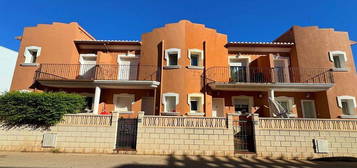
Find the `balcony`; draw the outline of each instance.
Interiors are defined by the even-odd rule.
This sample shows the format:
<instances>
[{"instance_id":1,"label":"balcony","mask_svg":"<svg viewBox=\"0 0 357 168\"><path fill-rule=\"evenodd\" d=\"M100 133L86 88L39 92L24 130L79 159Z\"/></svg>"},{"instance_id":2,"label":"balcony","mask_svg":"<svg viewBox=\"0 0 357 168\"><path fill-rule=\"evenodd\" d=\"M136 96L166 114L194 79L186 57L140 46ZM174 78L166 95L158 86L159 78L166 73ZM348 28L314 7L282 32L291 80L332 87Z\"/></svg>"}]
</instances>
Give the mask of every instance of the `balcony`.
<instances>
[{"instance_id":1,"label":"balcony","mask_svg":"<svg viewBox=\"0 0 357 168\"><path fill-rule=\"evenodd\" d=\"M35 80L40 82L42 85L52 86L56 83L56 87L64 87L63 83L69 86L81 85L85 84L89 87L92 87L96 84L105 84L128 85L132 84L139 85L158 85L156 81L159 81L159 69L157 66L149 65L126 65L104 64L41 64L38 70L36 71Z\"/></svg>"},{"instance_id":2,"label":"balcony","mask_svg":"<svg viewBox=\"0 0 357 168\"><path fill-rule=\"evenodd\" d=\"M220 85L220 87L241 88L253 88L253 87L261 89L264 88L274 88L272 87L282 88L286 87L291 88L317 88L324 90L333 86L333 74L330 69L322 68L298 68L292 67L286 68L282 67L282 68L277 67L273 68L254 67L236 66L229 67L212 67L207 69L206 75L206 79L207 83L214 87Z\"/></svg>"}]
</instances>

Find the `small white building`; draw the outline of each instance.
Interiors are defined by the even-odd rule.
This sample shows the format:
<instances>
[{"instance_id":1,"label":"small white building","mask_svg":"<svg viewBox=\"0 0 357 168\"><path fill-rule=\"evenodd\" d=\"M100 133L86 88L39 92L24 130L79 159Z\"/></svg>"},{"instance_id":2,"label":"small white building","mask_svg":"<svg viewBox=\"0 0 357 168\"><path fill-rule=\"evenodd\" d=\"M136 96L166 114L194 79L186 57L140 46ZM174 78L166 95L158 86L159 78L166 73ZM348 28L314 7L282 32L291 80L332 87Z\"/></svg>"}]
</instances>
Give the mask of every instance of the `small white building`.
<instances>
[{"instance_id":1,"label":"small white building","mask_svg":"<svg viewBox=\"0 0 357 168\"><path fill-rule=\"evenodd\" d=\"M0 60L1 58L0 65L0 94L10 90L12 80L15 67L18 55L18 52L12 50L4 47L0 46Z\"/></svg>"}]
</instances>

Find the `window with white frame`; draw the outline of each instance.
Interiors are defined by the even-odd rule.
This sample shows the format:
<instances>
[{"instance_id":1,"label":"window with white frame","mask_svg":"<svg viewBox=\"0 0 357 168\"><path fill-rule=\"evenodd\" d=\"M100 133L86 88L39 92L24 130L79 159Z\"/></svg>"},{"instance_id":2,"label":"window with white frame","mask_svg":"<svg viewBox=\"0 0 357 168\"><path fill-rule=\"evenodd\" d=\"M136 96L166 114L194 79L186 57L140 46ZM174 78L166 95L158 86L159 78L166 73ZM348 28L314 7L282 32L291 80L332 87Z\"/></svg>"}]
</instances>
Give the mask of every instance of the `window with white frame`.
<instances>
[{"instance_id":1,"label":"window with white frame","mask_svg":"<svg viewBox=\"0 0 357 168\"><path fill-rule=\"evenodd\" d=\"M198 49L189 49L188 52L188 56L190 60L190 66L202 66L202 62L200 61L202 61L204 56L203 55L203 51Z\"/></svg>"},{"instance_id":2,"label":"window with white frame","mask_svg":"<svg viewBox=\"0 0 357 168\"><path fill-rule=\"evenodd\" d=\"M180 57L181 50L176 48L173 48L165 50L165 57L167 64L167 66L176 66L178 65L178 61Z\"/></svg>"},{"instance_id":3,"label":"window with white frame","mask_svg":"<svg viewBox=\"0 0 357 168\"><path fill-rule=\"evenodd\" d=\"M177 112L176 107L178 105L179 101L179 95L176 93L167 93L163 94L163 96L164 112Z\"/></svg>"},{"instance_id":4,"label":"window with white frame","mask_svg":"<svg viewBox=\"0 0 357 168\"><path fill-rule=\"evenodd\" d=\"M115 111L116 111L120 113L131 113L132 111L132 105L134 101L135 97L135 95L131 94L114 94L113 98L113 102L115 106L114 112Z\"/></svg>"},{"instance_id":5,"label":"window with white frame","mask_svg":"<svg viewBox=\"0 0 357 168\"><path fill-rule=\"evenodd\" d=\"M41 52L41 47L34 46L30 46L25 48L25 52L24 53L25 59L24 63L31 64L33 64L37 62L37 59Z\"/></svg>"},{"instance_id":6,"label":"window with white frame","mask_svg":"<svg viewBox=\"0 0 357 168\"><path fill-rule=\"evenodd\" d=\"M278 96L280 97L276 97L275 99L287 112L291 113L294 105L294 98L292 97Z\"/></svg>"},{"instance_id":7,"label":"window with white frame","mask_svg":"<svg viewBox=\"0 0 357 168\"><path fill-rule=\"evenodd\" d=\"M202 108L203 110L203 94L201 93L191 93L193 94L188 94L188 103L190 107L190 112L189 112L190 114L197 113L201 113L203 112Z\"/></svg>"},{"instance_id":8,"label":"window with white frame","mask_svg":"<svg viewBox=\"0 0 357 168\"><path fill-rule=\"evenodd\" d=\"M87 77L91 77L95 72L95 68L96 64L97 56L96 54L80 54L80 57L79 61L81 65L80 64L80 69L79 74L82 76Z\"/></svg>"},{"instance_id":9,"label":"window with white frame","mask_svg":"<svg viewBox=\"0 0 357 168\"><path fill-rule=\"evenodd\" d=\"M342 110L342 114L345 115L356 115L356 102L355 97L351 96L339 96L337 97L338 105Z\"/></svg>"},{"instance_id":10,"label":"window with white frame","mask_svg":"<svg viewBox=\"0 0 357 168\"><path fill-rule=\"evenodd\" d=\"M346 69L346 65L347 57L345 52L341 51L330 51L329 54L330 62L331 60L334 64L334 68L339 69Z\"/></svg>"},{"instance_id":11,"label":"window with white frame","mask_svg":"<svg viewBox=\"0 0 357 168\"><path fill-rule=\"evenodd\" d=\"M234 107L235 112L239 114L243 114L250 113L253 106L253 97L251 96L233 96L232 99L232 103Z\"/></svg>"}]
</instances>

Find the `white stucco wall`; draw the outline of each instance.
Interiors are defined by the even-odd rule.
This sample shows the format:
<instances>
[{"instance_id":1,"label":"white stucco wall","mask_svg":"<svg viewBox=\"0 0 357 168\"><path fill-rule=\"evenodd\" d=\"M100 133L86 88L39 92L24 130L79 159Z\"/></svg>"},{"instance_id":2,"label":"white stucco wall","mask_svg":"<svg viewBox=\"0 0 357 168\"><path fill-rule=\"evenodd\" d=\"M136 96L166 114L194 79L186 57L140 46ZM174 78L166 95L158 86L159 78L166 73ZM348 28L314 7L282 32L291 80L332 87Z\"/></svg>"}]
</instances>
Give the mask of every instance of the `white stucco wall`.
<instances>
[{"instance_id":1,"label":"white stucco wall","mask_svg":"<svg viewBox=\"0 0 357 168\"><path fill-rule=\"evenodd\" d=\"M17 59L18 54L17 52L7 48L0 46L0 60L1 58L0 65L0 95L2 92L9 91L11 84L14 71Z\"/></svg>"}]
</instances>

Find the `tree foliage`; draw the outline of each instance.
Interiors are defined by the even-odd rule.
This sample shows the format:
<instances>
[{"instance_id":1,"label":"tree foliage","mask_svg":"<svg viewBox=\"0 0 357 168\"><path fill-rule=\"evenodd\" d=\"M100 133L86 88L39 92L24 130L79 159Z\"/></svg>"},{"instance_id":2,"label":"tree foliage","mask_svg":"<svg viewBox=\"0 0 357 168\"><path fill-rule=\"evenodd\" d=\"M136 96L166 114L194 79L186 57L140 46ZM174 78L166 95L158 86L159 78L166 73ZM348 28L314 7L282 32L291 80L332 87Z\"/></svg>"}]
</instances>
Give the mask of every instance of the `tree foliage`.
<instances>
[{"instance_id":1,"label":"tree foliage","mask_svg":"<svg viewBox=\"0 0 357 168\"><path fill-rule=\"evenodd\" d=\"M13 127L24 126L38 128L47 128L56 124L61 121L62 117L66 114L78 113L82 111L85 105L85 98L81 96L76 94L72 94L61 92L17 92L9 92L5 94L0 96L0 122L2 122L2 125L8 127Z\"/></svg>"}]
</instances>

